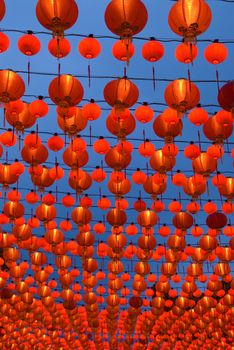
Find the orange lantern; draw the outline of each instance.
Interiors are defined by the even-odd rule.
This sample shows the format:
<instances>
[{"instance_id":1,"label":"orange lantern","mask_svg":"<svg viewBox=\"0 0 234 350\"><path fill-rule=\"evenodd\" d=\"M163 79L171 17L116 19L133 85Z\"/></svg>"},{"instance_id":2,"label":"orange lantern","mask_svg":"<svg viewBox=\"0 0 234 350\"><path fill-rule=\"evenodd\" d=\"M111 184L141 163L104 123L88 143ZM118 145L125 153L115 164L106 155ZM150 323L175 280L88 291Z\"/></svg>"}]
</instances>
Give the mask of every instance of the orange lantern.
<instances>
[{"instance_id":1,"label":"orange lantern","mask_svg":"<svg viewBox=\"0 0 234 350\"><path fill-rule=\"evenodd\" d=\"M105 21L107 26L110 31L128 42L131 41L132 36L140 32L145 26L147 22L148 17L147 10L145 6L141 0L123 0L123 3L120 4L118 0L112 0L108 5L105 12Z\"/></svg>"},{"instance_id":2,"label":"orange lantern","mask_svg":"<svg viewBox=\"0 0 234 350\"><path fill-rule=\"evenodd\" d=\"M48 49L51 54L52 55L58 59L66 57L70 52L71 50L71 46L69 41L65 38L53 38L49 41L48 45Z\"/></svg>"},{"instance_id":3,"label":"orange lantern","mask_svg":"<svg viewBox=\"0 0 234 350\"><path fill-rule=\"evenodd\" d=\"M175 56L178 61L182 63L187 64L193 63L193 62L196 58L198 54L198 50L196 46L194 44L190 43L180 43L176 48L175 52Z\"/></svg>"},{"instance_id":4,"label":"orange lantern","mask_svg":"<svg viewBox=\"0 0 234 350\"><path fill-rule=\"evenodd\" d=\"M25 85L23 79L16 73L10 70L1 70L0 73L0 87L1 85L0 92L0 102L7 103L18 100L22 97L25 91Z\"/></svg>"},{"instance_id":5,"label":"orange lantern","mask_svg":"<svg viewBox=\"0 0 234 350\"><path fill-rule=\"evenodd\" d=\"M49 86L49 95L52 101L57 105L63 108L66 108L77 105L82 99L84 93L83 88L81 84L78 79L77 79L71 75L62 75L59 77L57 77L52 80Z\"/></svg>"},{"instance_id":6,"label":"orange lantern","mask_svg":"<svg viewBox=\"0 0 234 350\"><path fill-rule=\"evenodd\" d=\"M170 27L172 31L181 36L183 36L186 42L196 42L196 37L201 34L207 30L210 24L212 18L212 14L209 5L203 0L178 0L172 7L169 13L168 22Z\"/></svg>"},{"instance_id":7,"label":"orange lantern","mask_svg":"<svg viewBox=\"0 0 234 350\"><path fill-rule=\"evenodd\" d=\"M41 25L48 29L52 31L53 35L59 37L63 37L64 30L68 29L74 25L78 17L78 8L76 2L73 0L56 0L49 3L45 0L38 0L36 8L36 14L37 18Z\"/></svg>"},{"instance_id":8,"label":"orange lantern","mask_svg":"<svg viewBox=\"0 0 234 350\"><path fill-rule=\"evenodd\" d=\"M105 86L104 91L104 97L107 103L111 106L115 108L116 112L123 110L130 107L136 103L138 99L139 93L137 86L128 79L126 78L128 77L124 77L117 80L114 80L110 82Z\"/></svg>"},{"instance_id":9,"label":"orange lantern","mask_svg":"<svg viewBox=\"0 0 234 350\"><path fill-rule=\"evenodd\" d=\"M135 49L133 43L129 42L130 43L126 43L122 40L120 40L115 42L112 48L112 53L114 57L118 60L123 61L125 62L126 60L128 63L133 56L135 52Z\"/></svg>"},{"instance_id":10,"label":"orange lantern","mask_svg":"<svg viewBox=\"0 0 234 350\"><path fill-rule=\"evenodd\" d=\"M142 55L144 59L148 61L153 63L158 61L161 60L164 55L164 47L160 42L156 41L154 37L151 37L149 41L145 43L142 47ZM155 68L153 65L152 70L153 81L153 85L154 91L156 86Z\"/></svg>"},{"instance_id":11,"label":"orange lantern","mask_svg":"<svg viewBox=\"0 0 234 350\"><path fill-rule=\"evenodd\" d=\"M166 88L164 93L164 97L167 104L170 107L177 110L179 112L184 113L189 110L195 107L199 102L200 98L200 94L199 90L195 84L185 79L179 79L171 82Z\"/></svg>"}]
</instances>

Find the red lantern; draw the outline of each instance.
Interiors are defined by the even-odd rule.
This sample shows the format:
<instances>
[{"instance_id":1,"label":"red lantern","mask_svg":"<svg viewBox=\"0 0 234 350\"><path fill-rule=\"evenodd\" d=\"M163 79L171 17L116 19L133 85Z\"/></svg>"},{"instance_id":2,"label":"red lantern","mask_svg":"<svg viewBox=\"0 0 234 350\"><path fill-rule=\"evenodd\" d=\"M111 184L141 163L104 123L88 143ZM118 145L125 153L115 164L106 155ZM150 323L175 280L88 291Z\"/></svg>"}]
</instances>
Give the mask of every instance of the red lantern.
<instances>
[{"instance_id":1,"label":"red lantern","mask_svg":"<svg viewBox=\"0 0 234 350\"><path fill-rule=\"evenodd\" d=\"M25 91L25 85L23 79L16 73L10 70L4 70L0 71L0 87L1 85L0 92L0 102L7 103L18 100L22 97Z\"/></svg>"},{"instance_id":2,"label":"red lantern","mask_svg":"<svg viewBox=\"0 0 234 350\"><path fill-rule=\"evenodd\" d=\"M190 42L196 41L196 37L201 34L207 30L210 24L212 18L212 14L209 5L203 0L178 0L172 7L169 13L168 22L170 27L172 31L179 35L184 37L185 41Z\"/></svg>"},{"instance_id":3,"label":"red lantern","mask_svg":"<svg viewBox=\"0 0 234 350\"><path fill-rule=\"evenodd\" d=\"M114 57L118 60L126 62L124 61L127 61L128 62L133 56L135 52L135 49L133 43L126 43L122 40L116 41L112 48L112 53Z\"/></svg>"},{"instance_id":4,"label":"red lantern","mask_svg":"<svg viewBox=\"0 0 234 350\"><path fill-rule=\"evenodd\" d=\"M51 54L52 55L58 59L66 57L70 52L71 50L71 46L69 41L65 38L53 38L49 41L48 45L48 49Z\"/></svg>"},{"instance_id":5,"label":"red lantern","mask_svg":"<svg viewBox=\"0 0 234 350\"><path fill-rule=\"evenodd\" d=\"M83 88L80 82L76 78L71 75L61 75L61 76L53 79L49 86L49 95L52 101L57 105L61 107L65 108L77 105L82 99L84 93Z\"/></svg>"},{"instance_id":6,"label":"red lantern","mask_svg":"<svg viewBox=\"0 0 234 350\"><path fill-rule=\"evenodd\" d=\"M64 30L68 29L74 25L78 17L78 8L76 2L73 0L56 0L49 3L45 0L38 0L36 8L36 15L41 25L47 29L51 30L54 36L63 37Z\"/></svg>"},{"instance_id":7,"label":"red lantern","mask_svg":"<svg viewBox=\"0 0 234 350\"><path fill-rule=\"evenodd\" d=\"M118 0L112 0L108 5L105 12L105 21L107 26L110 31L123 39L128 39L126 40L131 41L132 36L140 32L145 26L147 22L148 16L147 11L145 6L141 0L125 0L120 4Z\"/></svg>"},{"instance_id":8,"label":"red lantern","mask_svg":"<svg viewBox=\"0 0 234 350\"><path fill-rule=\"evenodd\" d=\"M8 49L10 45L10 41L7 35L1 32L0 33L0 53L2 53L8 50ZM0 12L1 14L1 10L0 8Z\"/></svg>"},{"instance_id":9,"label":"red lantern","mask_svg":"<svg viewBox=\"0 0 234 350\"><path fill-rule=\"evenodd\" d=\"M130 107L136 103L138 99L139 93L137 86L128 79L125 77L120 79L111 81L105 86L104 91L104 97L106 101L110 106L114 107L118 114L118 110L123 110Z\"/></svg>"},{"instance_id":10,"label":"red lantern","mask_svg":"<svg viewBox=\"0 0 234 350\"><path fill-rule=\"evenodd\" d=\"M168 106L178 111L183 113L195 107L199 102L200 98L200 94L199 90L195 84L185 79L177 79L179 80L175 80L169 84L165 90L164 95L165 100Z\"/></svg>"},{"instance_id":11,"label":"red lantern","mask_svg":"<svg viewBox=\"0 0 234 350\"><path fill-rule=\"evenodd\" d=\"M156 41L154 37L151 37L151 39L143 45L142 50L142 55L144 59L148 61L153 63L160 60L164 55L164 47L160 42ZM153 85L155 91L156 84L155 79L156 81L155 74L155 68L153 65L152 69L153 81Z\"/></svg>"},{"instance_id":12,"label":"red lantern","mask_svg":"<svg viewBox=\"0 0 234 350\"><path fill-rule=\"evenodd\" d=\"M234 81L230 81L221 87L218 93L218 102L221 107L222 108L233 113L234 103Z\"/></svg>"},{"instance_id":13,"label":"red lantern","mask_svg":"<svg viewBox=\"0 0 234 350\"><path fill-rule=\"evenodd\" d=\"M204 55L207 61L212 64L216 65L221 63L225 61L228 55L228 51L224 44L218 42L218 40L216 40L211 44L209 45L205 48Z\"/></svg>"},{"instance_id":14,"label":"red lantern","mask_svg":"<svg viewBox=\"0 0 234 350\"><path fill-rule=\"evenodd\" d=\"M5 14L6 9L5 2L6 1L2 0L0 2L0 22L2 20Z\"/></svg>"},{"instance_id":15,"label":"red lantern","mask_svg":"<svg viewBox=\"0 0 234 350\"><path fill-rule=\"evenodd\" d=\"M176 59L180 62L185 64L189 64L193 62L196 58L198 54L198 47L191 43L181 43L176 47L175 54Z\"/></svg>"}]
</instances>

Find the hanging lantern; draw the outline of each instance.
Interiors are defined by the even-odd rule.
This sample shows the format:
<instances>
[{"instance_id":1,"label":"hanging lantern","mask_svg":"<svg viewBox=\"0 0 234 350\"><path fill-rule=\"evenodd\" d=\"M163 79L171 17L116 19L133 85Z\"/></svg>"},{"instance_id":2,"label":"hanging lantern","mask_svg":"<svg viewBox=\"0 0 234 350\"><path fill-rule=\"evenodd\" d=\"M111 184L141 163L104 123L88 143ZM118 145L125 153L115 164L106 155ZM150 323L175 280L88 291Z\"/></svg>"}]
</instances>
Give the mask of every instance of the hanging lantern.
<instances>
[{"instance_id":1,"label":"hanging lantern","mask_svg":"<svg viewBox=\"0 0 234 350\"><path fill-rule=\"evenodd\" d=\"M123 77L123 78L109 82L105 87L104 90L104 97L107 103L111 106L115 108L116 112L123 110L126 108L129 108L136 103L138 99L139 93L137 86L128 79L126 78L128 77Z\"/></svg>"},{"instance_id":2,"label":"hanging lantern","mask_svg":"<svg viewBox=\"0 0 234 350\"><path fill-rule=\"evenodd\" d=\"M152 177L147 177L147 178L143 185L144 191L151 195L152 200L153 199L157 199L157 196L162 195L166 190L167 186L166 181L164 183L164 181L160 183L154 181L154 176L150 176Z\"/></svg>"},{"instance_id":3,"label":"hanging lantern","mask_svg":"<svg viewBox=\"0 0 234 350\"><path fill-rule=\"evenodd\" d=\"M227 225L227 218L225 214L217 212L216 212L209 215L206 220L206 223L209 228L219 230L223 228L223 227Z\"/></svg>"},{"instance_id":4,"label":"hanging lantern","mask_svg":"<svg viewBox=\"0 0 234 350\"><path fill-rule=\"evenodd\" d=\"M116 41L112 47L112 54L116 59L124 62L128 62L133 56L135 52L135 48L133 44L134 43L128 42L130 43L126 43L122 40L118 40L120 41Z\"/></svg>"},{"instance_id":5,"label":"hanging lantern","mask_svg":"<svg viewBox=\"0 0 234 350\"><path fill-rule=\"evenodd\" d=\"M18 41L18 47L19 49L22 53L30 58L30 57L35 55L40 51L41 47L41 45L39 40L36 36L35 37L31 31L28 31L28 34L26 34L20 37ZM30 60L28 60L28 85L30 82Z\"/></svg>"},{"instance_id":6,"label":"hanging lantern","mask_svg":"<svg viewBox=\"0 0 234 350\"><path fill-rule=\"evenodd\" d=\"M182 120L177 118L177 121L173 122L168 122L165 113L163 112L162 114L155 118L153 125L153 127L155 134L159 137L164 139L166 143L171 143L178 136L182 134L183 125ZM173 110L171 109L171 111L175 111Z\"/></svg>"},{"instance_id":7,"label":"hanging lantern","mask_svg":"<svg viewBox=\"0 0 234 350\"><path fill-rule=\"evenodd\" d=\"M29 128L33 126L35 124L36 120L35 116L33 116L30 112L29 108L29 104L25 103L23 103L23 110L19 114L11 113L6 109L5 117L9 124L13 126L16 130L20 132L24 132L24 130Z\"/></svg>"},{"instance_id":8,"label":"hanging lantern","mask_svg":"<svg viewBox=\"0 0 234 350\"><path fill-rule=\"evenodd\" d=\"M218 102L221 107L222 108L232 113L233 115L234 105L234 90L233 85L234 87L234 81L231 81L227 83L220 88L218 94Z\"/></svg>"},{"instance_id":9,"label":"hanging lantern","mask_svg":"<svg viewBox=\"0 0 234 350\"><path fill-rule=\"evenodd\" d=\"M188 64L193 63L196 58L198 54L198 48L194 44L184 42L186 43L182 43L177 46L175 52L175 56L178 61L184 64Z\"/></svg>"},{"instance_id":10,"label":"hanging lantern","mask_svg":"<svg viewBox=\"0 0 234 350\"><path fill-rule=\"evenodd\" d=\"M101 46L98 40L94 38L92 34L91 34L86 38L82 39L79 43L78 48L80 55L89 60L98 57L101 51ZM91 74L90 63L88 66L88 76L89 86L90 88L91 78Z\"/></svg>"},{"instance_id":11,"label":"hanging lantern","mask_svg":"<svg viewBox=\"0 0 234 350\"><path fill-rule=\"evenodd\" d=\"M141 0L125 0L120 4L118 0L112 0L108 5L105 12L105 21L108 28L111 32L118 36L122 39L128 41L126 42L131 42L132 36L142 31L145 26L147 22L148 17L147 10L145 6Z\"/></svg>"},{"instance_id":12,"label":"hanging lantern","mask_svg":"<svg viewBox=\"0 0 234 350\"><path fill-rule=\"evenodd\" d=\"M61 76L53 79L49 86L49 95L52 101L57 105L61 107L66 108L77 105L82 99L83 97L83 92L84 94L83 88L80 82L76 78L71 75L61 75Z\"/></svg>"},{"instance_id":13,"label":"hanging lantern","mask_svg":"<svg viewBox=\"0 0 234 350\"><path fill-rule=\"evenodd\" d=\"M29 110L32 115L36 118L41 118L47 115L49 111L49 108L46 102L43 101L43 97L41 96L39 96L37 100L32 101L29 105Z\"/></svg>"},{"instance_id":14,"label":"hanging lantern","mask_svg":"<svg viewBox=\"0 0 234 350\"><path fill-rule=\"evenodd\" d=\"M119 152L116 147L113 147L107 152L105 157L105 161L110 168L120 171L121 170L127 168L131 161L131 156L129 153L123 152Z\"/></svg>"},{"instance_id":15,"label":"hanging lantern","mask_svg":"<svg viewBox=\"0 0 234 350\"><path fill-rule=\"evenodd\" d=\"M162 150L158 150L154 152L150 159L150 164L153 170L157 171L162 174L172 170L175 165L176 161L176 158L167 157L163 155Z\"/></svg>"},{"instance_id":16,"label":"hanging lantern","mask_svg":"<svg viewBox=\"0 0 234 350\"><path fill-rule=\"evenodd\" d=\"M145 227L147 228L155 226L157 224L158 220L157 214L155 212L148 209L138 214L137 219L138 223L141 227Z\"/></svg>"},{"instance_id":17,"label":"hanging lantern","mask_svg":"<svg viewBox=\"0 0 234 350\"><path fill-rule=\"evenodd\" d=\"M153 119L154 115L154 111L150 108L146 102L145 103L144 101L143 106L141 106L136 109L134 114L137 120L142 123L147 123L151 121Z\"/></svg>"},{"instance_id":18,"label":"hanging lantern","mask_svg":"<svg viewBox=\"0 0 234 350\"><path fill-rule=\"evenodd\" d=\"M48 45L48 49L51 55L59 59L66 57L69 54L71 50L71 46L69 41L65 38L53 38L49 41Z\"/></svg>"},{"instance_id":19,"label":"hanging lantern","mask_svg":"<svg viewBox=\"0 0 234 350\"><path fill-rule=\"evenodd\" d=\"M64 31L72 27L75 23L78 17L78 8L76 2L73 0L56 0L52 2L48 3L48 1L44 0L38 0L36 8L36 14L37 18L41 25L47 29L52 31L53 36L59 37L63 37Z\"/></svg>"},{"instance_id":20,"label":"hanging lantern","mask_svg":"<svg viewBox=\"0 0 234 350\"><path fill-rule=\"evenodd\" d=\"M219 123L218 114L215 114L207 120L205 124L203 126L203 131L206 137L207 138L217 143L223 143L223 141L227 139L232 135L233 129L233 123L225 125Z\"/></svg>"},{"instance_id":21,"label":"hanging lantern","mask_svg":"<svg viewBox=\"0 0 234 350\"><path fill-rule=\"evenodd\" d=\"M205 48L204 55L205 59L210 63L216 66L225 61L228 55L228 51L224 44L220 43L219 42L218 40L214 40L214 42ZM218 88L219 91L219 76L217 68L216 71L216 77Z\"/></svg>"},{"instance_id":22,"label":"hanging lantern","mask_svg":"<svg viewBox=\"0 0 234 350\"><path fill-rule=\"evenodd\" d=\"M151 37L149 41L145 43L142 47L142 55L144 59L148 61L153 63L158 61L161 60L164 55L164 47L160 42L156 41L154 37ZM153 81L153 85L154 91L156 86L155 68L153 64L152 71Z\"/></svg>"},{"instance_id":23,"label":"hanging lantern","mask_svg":"<svg viewBox=\"0 0 234 350\"><path fill-rule=\"evenodd\" d=\"M178 0L172 7L169 13L168 22L170 27L173 32L179 35L184 37L185 42L196 42L196 37L206 31L211 23L212 15L209 5L203 0Z\"/></svg>"},{"instance_id":24,"label":"hanging lantern","mask_svg":"<svg viewBox=\"0 0 234 350\"><path fill-rule=\"evenodd\" d=\"M1 32L0 33L0 53L2 53L8 50L8 49L10 45L10 41L7 35ZM1 15L1 11L0 9L0 13Z\"/></svg>"},{"instance_id":25,"label":"hanging lantern","mask_svg":"<svg viewBox=\"0 0 234 350\"><path fill-rule=\"evenodd\" d=\"M79 206L81 207L77 207L73 210L71 215L73 222L80 226L82 226L88 224L92 218L92 215L90 211L86 208Z\"/></svg>"},{"instance_id":26,"label":"hanging lantern","mask_svg":"<svg viewBox=\"0 0 234 350\"><path fill-rule=\"evenodd\" d=\"M177 228L182 230L186 230L190 228L193 225L194 221L193 217L189 214L181 211L174 216L173 221L173 225Z\"/></svg>"},{"instance_id":27,"label":"hanging lantern","mask_svg":"<svg viewBox=\"0 0 234 350\"><path fill-rule=\"evenodd\" d=\"M114 135L118 137L118 140L125 140L126 136L129 135L135 130L136 124L135 118L134 118L131 113L125 120L118 118L118 116L125 114L125 110L116 111L115 109L114 113L116 117L117 115L117 120L114 120L111 115L108 116L106 120L106 126L109 132Z\"/></svg>"},{"instance_id":28,"label":"hanging lantern","mask_svg":"<svg viewBox=\"0 0 234 350\"><path fill-rule=\"evenodd\" d=\"M0 2L0 21L3 19L6 11L6 7L5 2L6 1L2 0Z\"/></svg>"},{"instance_id":29,"label":"hanging lantern","mask_svg":"<svg viewBox=\"0 0 234 350\"><path fill-rule=\"evenodd\" d=\"M117 208L113 208L115 209L111 209L107 214L106 218L109 224L113 226L121 226L125 224L127 219L126 213L124 211Z\"/></svg>"},{"instance_id":30,"label":"hanging lantern","mask_svg":"<svg viewBox=\"0 0 234 350\"><path fill-rule=\"evenodd\" d=\"M171 82L166 88L164 93L164 97L167 104L170 107L177 110L179 112L184 113L189 110L195 107L199 102L200 98L200 94L199 90L195 84L185 79L179 79Z\"/></svg>"},{"instance_id":31,"label":"hanging lantern","mask_svg":"<svg viewBox=\"0 0 234 350\"><path fill-rule=\"evenodd\" d=\"M218 185L218 190L220 194L220 195L225 197L229 200L231 201L234 196L234 178L230 177L227 177L225 183L223 184Z\"/></svg>"},{"instance_id":32,"label":"hanging lantern","mask_svg":"<svg viewBox=\"0 0 234 350\"><path fill-rule=\"evenodd\" d=\"M69 134L67 135L72 138L72 137L86 128L88 122L86 118L82 115L82 112L80 108L76 107L74 112L73 116L67 119L65 119L62 116L58 115L57 119L58 125L62 131L63 129L64 133L65 133Z\"/></svg>"},{"instance_id":33,"label":"hanging lantern","mask_svg":"<svg viewBox=\"0 0 234 350\"><path fill-rule=\"evenodd\" d=\"M82 107L82 113L83 117L90 121L93 121L98 119L101 115L102 111L99 105L98 106L92 98L90 101L90 102Z\"/></svg>"},{"instance_id":34,"label":"hanging lantern","mask_svg":"<svg viewBox=\"0 0 234 350\"><path fill-rule=\"evenodd\" d=\"M199 126L206 123L209 117L209 116L206 110L202 108L200 104L199 104L192 110L191 110L188 116L188 118L190 121L192 123L197 126Z\"/></svg>"},{"instance_id":35,"label":"hanging lantern","mask_svg":"<svg viewBox=\"0 0 234 350\"><path fill-rule=\"evenodd\" d=\"M0 102L4 103L8 103L11 101L15 101L20 99L23 95L25 91L25 85L23 79L16 73L10 70L1 70L0 73L0 87L1 85L0 92Z\"/></svg>"},{"instance_id":36,"label":"hanging lantern","mask_svg":"<svg viewBox=\"0 0 234 350\"><path fill-rule=\"evenodd\" d=\"M200 183L196 181L196 178L194 177L189 177L186 181L183 187L184 192L188 195L195 199L202 195L206 190L206 183L205 181Z\"/></svg>"},{"instance_id":37,"label":"hanging lantern","mask_svg":"<svg viewBox=\"0 0 234 350\"><path fill-rule=\"evenodd\" d=\"M212 173L217 169L217 160L211 157L205 152L201 152L201 154L193 160L192 165L193 168L195 172L204 176L208 176Z\"/></svg>"}]
</instances>

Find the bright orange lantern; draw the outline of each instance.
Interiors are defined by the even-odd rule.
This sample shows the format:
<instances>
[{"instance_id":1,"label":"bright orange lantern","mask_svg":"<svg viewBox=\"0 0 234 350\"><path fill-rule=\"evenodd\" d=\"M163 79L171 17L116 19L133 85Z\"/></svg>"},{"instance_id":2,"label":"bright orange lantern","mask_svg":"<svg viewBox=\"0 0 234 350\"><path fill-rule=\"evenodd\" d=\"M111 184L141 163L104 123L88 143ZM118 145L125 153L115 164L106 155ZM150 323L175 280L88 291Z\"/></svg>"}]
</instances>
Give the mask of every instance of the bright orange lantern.
<instances>
[{"instance_id":1,"label":"bright orange lantern","mask_svg":"<svg viewBox=\"0 0 234 350\"><path fill-rule=\"evenodd\" d=\"M195 84L185 79L179 79L173 81L169 84L165 90L164 95L165 100L168 106L178 111L183 113L193 108L199 103L200 99L200 94L199 90Z\"/></svg>"},{"instance_id":2,"label":"bright orange lantern","mask_svg":"<svg viewBox=\"0 0 234 350\"><path fill-rule=\"evenodd\" d=\"M168 21L169 25L173 32L179 35L184 37L185 41L190 42L196 42L196 37L206 31L211 23L212 15L209 5L203 0L178 0L172 7L169 13Z\"/></svg>"},{"instance_id":3,"label":"bright orange lantern","mask_svg":"<svg viewBox=\"0 0 234 350\"><path fill-rule=\"evenodd\" d=\"M63 37L64 30L68 29L74 25L78 17L78 8L76 2L73 0L56 0L48 3L48 0L38 0L36 8L36 15L41 25L48 29L52 31L53 35L59 37Z\"/></svg>"},{"instance_id":4,"label":"bright orange lantern","mask_svg":"<svg viewBox=\"0 0 234 350\"><path fill-rule=\"evenodd\" d=\"M118 0L112 0L108 5L105 12L105 21L107 26L110 31L123 39L131 40L132 36L140 32L145 26L147 22L148 17L147 10L145 6L141 0L124 0L120 4Z\"/></svg>"}]
</instances>

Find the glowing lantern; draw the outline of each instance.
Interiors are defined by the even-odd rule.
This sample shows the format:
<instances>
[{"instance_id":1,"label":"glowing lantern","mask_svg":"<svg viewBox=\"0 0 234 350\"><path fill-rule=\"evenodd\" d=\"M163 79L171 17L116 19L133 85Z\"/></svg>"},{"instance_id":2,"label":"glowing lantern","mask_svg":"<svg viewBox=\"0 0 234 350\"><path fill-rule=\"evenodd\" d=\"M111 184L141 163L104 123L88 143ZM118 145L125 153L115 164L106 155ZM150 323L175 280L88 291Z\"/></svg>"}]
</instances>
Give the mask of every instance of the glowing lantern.
<instances>
[{"instance_id":1,"label":"glowing lantern","mask_svg":"<svg viewBox=\"0 0 234 350\"><path fill-rule=\"evenodd\" d=\"M0 87L1 85L0 92L0 102L7 103L18 100L22 97L25 91L25 85L23 79L16 73L10 70L1 70L0 73Z\"/></svg>"},{"instance_id":2,"label":"glowing lantern","mask_svg":"<svg viewBox=\"0 0 234 350\"><path fill-rule=\"evenodd\" d=\"M131 41L132 36L140 32L145 26L147 22L148 16L147 11L145 6L141 0L125 0L120 4L118 0L112 0L108 5L105 12L105 21L107 26L110 31L128 42L132 42Z\"/></svg>"},{"instance_id":3,"label":"glowing lantern","mask_svg":"<svg viewBox=\"0 0 234 350\"><path fill-rule=\"evenodd\" d=\"M134 46L131 42L129 43L125 43L124 41L120 40L115 42L112 48L112 53L114 57L118 60L126 62L124 61L127 61L128 62L133 56L135 52L135 50Z\"/></svg>"},{"instance_id":4,"label":"glowing lantern","mask_svg":"<svg viewBox=\"0 0 234 350\"><path fill-rule=\"evenodd\" d=\"M200 104L198 104L197 107L190 111L189 115L188 116L188 120L189 118L190 122L197 126L199 126L206 123L209 117L209 116L206 110L202 108Z\"/></svg>"},{"instance_id":5,"label":"glowing lantern","mask_svg":"<svg viewBox=\"0 0 234 350\"><path fill-rule=\"evenodd\" d=\"M49 86L49 95L52 101L57 105L61 107L66 108L77 105L82 99L84 93L83 88L80 82L76 78L71 75L62 75L59 77L57 77L53 79Z\"/></svg>"},{"instance_id":6,"label":"glowing lantern","mask_svg":"<svg viewBox=\"0 0 234 350\"><path fill-rule=\"evenodd\" d=\"M104 97L107 103L111 106L115 108L116 112L123 110L130 107L136 103L138 99L139 93L137 86L124 76L123 78L109 82L105 87L104 90Z\"/></svg>"},{"instance_id":7,"label":"glowing lantern","mask_svg":"<svg viewBox=\"0 0 234 350\"><path fill-rule=\"evenodd\" d=\"M29 110L32 115L36 118L41 118L47 115L49 111L49 108L46 102L43 101L43 97L39 95L38 100L32 101L29 105Z\"/></svg>"},{"instance_id":8,"label":"glowing lantern","mask_svg":"<svg viewBox=\"0 0 234 350\"><path fill-rule=\"evenodd\" d=\"M181 43L176 47L175 54L176 59L180 62L186 64L192 63L196 58L198 54L198 50L196 46L194 44L190 43L191 44L185 43Z\"/></svg>"},{"instance_id":9,"label":"glowing lantern","mask_svg":"<svg viewBox=\"0 0 234 350\"><path fill-rule=\"evenodd\" d=\"M212 18L212 14L209 5L203 0L178 0L172 7L169 13L168 21L169 25L173 32L184 37L185 42L196 42L196 37L201 34L207 30L210 24Z\"/></svg>"},{"instance_id":10,"label":"glowing lantern","mask_svg":"<svg viewBox=\"0 0 234 350\"><path fill-rule=\"evenodd\" d=\"M147 103L143 103L143 106L138 107L135 111L135 113L134 113L137 120L142 123L147 123L151 121L153 119L154 115L154 111L149 107Z\"/></svg>"},{"instance_id":11,"label":"glowing lantern","mask_svg":"<svg viewBox=\"0 0 234 350\"><path fill-rule=\"evenodd\" d=\"M195 107L199 102L200 98L200 94L199 90L195 84L185 79L177 79L179 80L175 80L169 84L165 90L164 95L165 100L168 106L178 111L183 113Z\"/></svg>"},{"instance_id":12,"label":"glowing lantern","mask_svg":"<svg viewBox=\"0 0 234 350\"><path fill-rule=\"evenodd\" d=\"M144 59L148 61L153 63L158 61L161 60L164 55L164 47L160 42L156 41L154 37L151 37L149 41L144 44L142 48L142 55ZM153 87L155 91L156 83L155 72L155 68L153 65L152 69L153 81Z\"/></svg>"},{"instance_id":13,"label":"glowing lantern","mask_svg":"<svg viewBox=\"0 0 234 350\"><path fill-rule=\"evenodd\" d=\"M78 8L76 2L73 0L57 0L48 3L48 1L44 0L38 0L36 8L36 14L37 18L41 25L48 29L52 31L53 35L59 37L63 37L64 30L68 29L74 25L78 17Z\"/></svg>"},{"instance_id":14,"label":"glowing lantern","mask_svg":"<svg viewBox=\"0 0 234 350\"><path fill-rule=\"evenodd\" d=\"M101 46L98 40L94 38L92 34L90 34L89 37L85 38L81 40L78 46L78 49L81 55L85 58L90 60L95 58L100 54L101 50ZM90 86L91 79L90 77L91 73L90 72L90 63L88 66L88 72L89 88Z\"/></svg>"},{"instance_id":15,"label":"glowing lantern","mask_svg":"<svg viewBox=\"0 0 234 350\"><path fill-rule=\"evenodd\" d=\"M10 45L10 41L7 35L1 32L0 33L0 53L2 53L8 50L8 49Z\"/></svg>"},{"instance_id":16,"label":"glowing lantern","mask_svg":"<svg viewBox=\"0 0 234 350\"><path fill-rule=\"evenodd\" d=\"M49 41L48 45L48 49L51 54L52 55L58 59L66 57L70 52L71 50L71 46L69 41L65 38L53 38Z\"/></svg>"}]
</instances>

